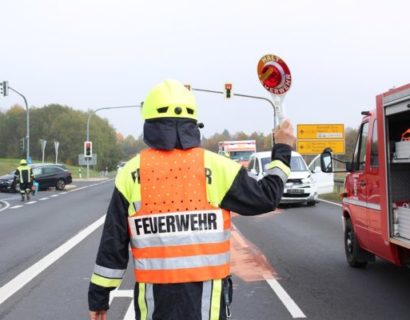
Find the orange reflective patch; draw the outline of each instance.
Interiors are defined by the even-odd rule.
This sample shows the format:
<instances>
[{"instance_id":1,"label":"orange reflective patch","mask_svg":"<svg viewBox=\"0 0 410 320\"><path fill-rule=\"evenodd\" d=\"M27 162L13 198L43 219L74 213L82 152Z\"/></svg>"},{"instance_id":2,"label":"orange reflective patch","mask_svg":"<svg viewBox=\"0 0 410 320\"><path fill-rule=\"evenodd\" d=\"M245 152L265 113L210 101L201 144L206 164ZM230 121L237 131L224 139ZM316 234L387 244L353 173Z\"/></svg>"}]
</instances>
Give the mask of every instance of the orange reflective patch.
<instances>
[{"instance_id":1,"label":"orange reflective patch","mask_svg":"<svg viewBox=\"0 0 410 320\"><path fill-rule=\"evenodd\" d=\"M176 149L169 151L165 151L150 149L144 150L141 154L141 166L140 170L141 180L141 207L140 211L147 214L152 213L160 213L195 210L213 208L208 202L206 196L206 185L204 165L204 157L202 148L195 148L187 150L182 150Z\"/></svg>"},{"instance_id":2,"label":"orange reflective patch","mask_svg":"<svg viewBox=\"0 0 410 320\"><path fill-rule=\"evenodd\" d=\"M229 251L230 247L230 240L218 243L197 244L193 245L185 245L162 247L136 248L132 248L133 256L141 259L150 258L166 258L181 257L203 255L216 254L225 253Z\"/></svg>"},{"instance_id":3,"label":"orange reflective patch","mask_svg":"<svg viewBox=\"0 0 410 320\"><path fill-rule=\"evenodd\" d=\"M220 266L213 266L194 268L187 268L171 270L134 270L135 277L137 282L154 283L176 283L193 282L206 281L212 279L222 279L226 277L230 272L229 264L225 264Z\"/></svg>"}]
</instances>

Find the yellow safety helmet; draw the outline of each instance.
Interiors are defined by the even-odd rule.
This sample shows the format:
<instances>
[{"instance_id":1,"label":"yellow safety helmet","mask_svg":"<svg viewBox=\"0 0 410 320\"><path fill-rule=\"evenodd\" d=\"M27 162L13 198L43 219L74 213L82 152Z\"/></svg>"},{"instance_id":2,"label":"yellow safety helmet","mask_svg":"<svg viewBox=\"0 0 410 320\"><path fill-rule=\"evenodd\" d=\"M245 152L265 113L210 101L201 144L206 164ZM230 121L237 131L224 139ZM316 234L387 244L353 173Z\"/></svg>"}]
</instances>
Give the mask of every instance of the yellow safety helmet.
<instances>
[{"instance_id":1,"label":"yellow safety helmet","mask_svg":"<svg viewBox=\"0 0 410 320\"><path fill-rule=\"evenodd\" d=\"M144 120L160 118L189 118L197 121L197 107L195 98L191 91L186 88L182 83L176 80L166 80L161 83L153 87L149 92L143 104L141 111L141 115Z\"/></svg>"},{"instance_id":2,"label":"yellow safety helmet","mask_svg":"<svg viewBox=\"0 0 410 320\"><path fill-rule=\"evenodd\" d=\"M23 158L20 162L20 165L27 165L27 161L24 159Z\"/></svg>"}]
</instances>

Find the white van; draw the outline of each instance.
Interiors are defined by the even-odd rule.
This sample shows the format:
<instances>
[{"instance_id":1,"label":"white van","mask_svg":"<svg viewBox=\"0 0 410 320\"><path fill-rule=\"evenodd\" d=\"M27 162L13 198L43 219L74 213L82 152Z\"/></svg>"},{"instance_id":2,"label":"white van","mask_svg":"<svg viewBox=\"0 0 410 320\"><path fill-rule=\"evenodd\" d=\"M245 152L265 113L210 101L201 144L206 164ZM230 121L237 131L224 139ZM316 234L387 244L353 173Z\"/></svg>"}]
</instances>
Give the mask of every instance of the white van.
<instances>
[{"instance_id":1,"label":"white van","mask_svg":"<svg viewBox=\"0 0 410 320\"><path fill-rule=\"evenodd\" d=\"M310 163L308 167L312 173L312 177L315 183L316 183L317 191L319 195L321 194L332 193L334 190L334 172L326 173L321 170L320 161L320 155L317 155Z\"/></svg>"},{"instance_id":2,"label":"white van","mask_svg":"<svg viewBox=\"0 0 410 320\"><path fill-rule=\"evenodd\" d=\"M299 153L292 151L291 158L291 173L285 185L284 192L281 202L282 204L289 203L305 203L311 206L315 205L319 194L316 181L320 181L320 178L316 177L324 173L321 170L314 173L310 171L303 158ZM267 151L265 152L258 152L251 155L248 167L249 175L257 179L262 178L265 174L265 166L271 162L271 151ZM332 182L331 180L333 190L333 179Z\"/></svg>"}]
</instances>

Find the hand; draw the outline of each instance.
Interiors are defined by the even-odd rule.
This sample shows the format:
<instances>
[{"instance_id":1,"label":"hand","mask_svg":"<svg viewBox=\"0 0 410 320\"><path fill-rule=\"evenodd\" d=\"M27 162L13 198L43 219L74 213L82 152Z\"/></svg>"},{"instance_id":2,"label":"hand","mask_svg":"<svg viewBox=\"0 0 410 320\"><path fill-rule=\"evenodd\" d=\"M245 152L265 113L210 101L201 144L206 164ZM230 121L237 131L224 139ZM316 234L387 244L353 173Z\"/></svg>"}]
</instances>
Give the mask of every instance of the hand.
<instances>
[{"instance_id":1,"label":"hand","mask_svg":"<svg viewBox=\"0 0 410 320\"><path fill-rule=\"evenodd\" d=\"M292 147L294 146L296 139L296 138L293 133L293 128L289 120L285 119L280 125L279 127L275 129L274 133L274 137L275 143L278 143L287 144Z\"/></svg>"},{"instance_id":2,"label":"hand","mask_svg":"<svg viewBox=\"0 0 410 320\"><path fill-rule=\"evenodd\" d=\"M102 310L98 311L89 311L89 319L92 320L106 320L106 310Z\"/></svg>"}]
</instances>

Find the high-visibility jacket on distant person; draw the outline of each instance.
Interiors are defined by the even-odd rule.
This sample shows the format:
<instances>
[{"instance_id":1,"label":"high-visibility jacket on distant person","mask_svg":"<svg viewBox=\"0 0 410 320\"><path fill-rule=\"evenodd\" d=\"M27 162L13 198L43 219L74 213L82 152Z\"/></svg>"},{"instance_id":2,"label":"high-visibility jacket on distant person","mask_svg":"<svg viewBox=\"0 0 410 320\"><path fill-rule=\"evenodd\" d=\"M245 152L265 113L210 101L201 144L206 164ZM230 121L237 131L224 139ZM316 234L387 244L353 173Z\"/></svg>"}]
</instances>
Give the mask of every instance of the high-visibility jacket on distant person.
<instances>
[{"instance_id":1,"label":"high-visibility jacket on distant person","mask_svg":"<svg viewBox=\"0 0 410 320\"><path fill-rule=\"evenodd\" d=\"M230 210L245 215L255 215L274 210L279 203L289 172L290 146L279 144L273 148L273 160L268 167L267 176L259 181L250 178L245 168L233 161L201 148L165 151L151 149L145 150L128 162L118 174L115 183L115 188L108 211L89 292L90 310L108 310L108 292L120 285L128 263L129 243L131 248L134 263L136 319L224 319L223 279L229 274Z\"/></svg>"},{"instance_id":2,"label":"high-visibility jacket on distant person","mask_svg":"<svg viewBox=\"0 0 410 320\"><path fill-rule=\"evenodd\" d=\"M20 183L32 183L33 179L32 168L27 165L20 165L16 170L15 175L18 176Z\"/></svg>"}]
</instances>

